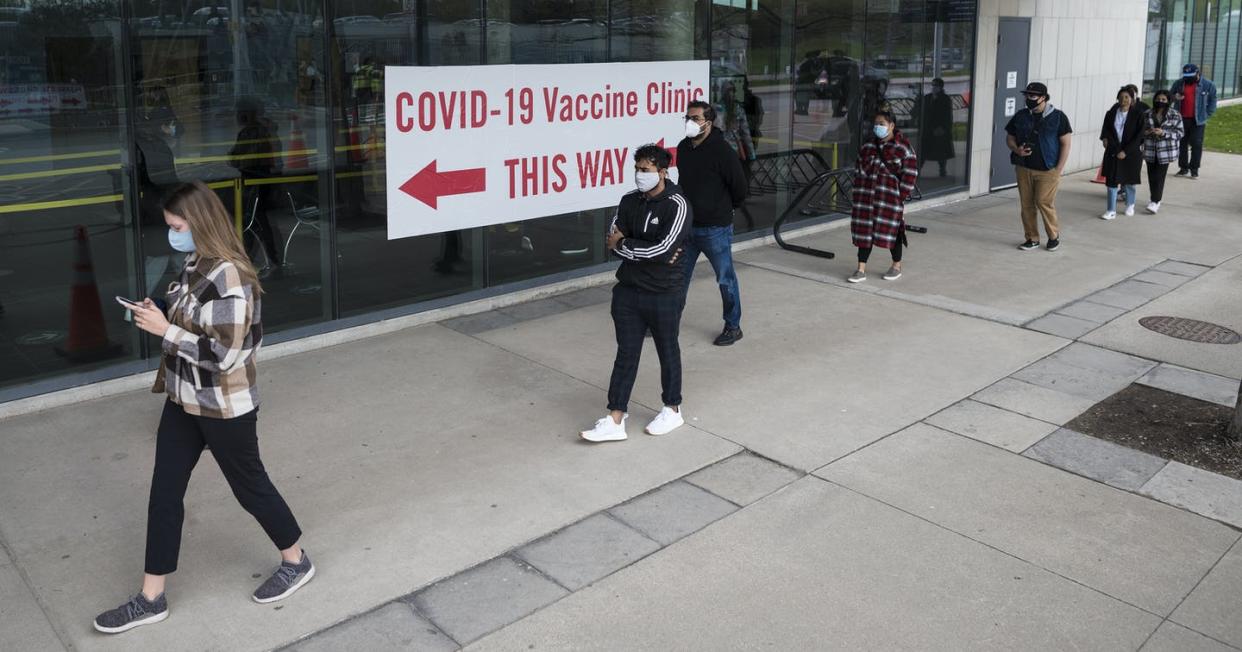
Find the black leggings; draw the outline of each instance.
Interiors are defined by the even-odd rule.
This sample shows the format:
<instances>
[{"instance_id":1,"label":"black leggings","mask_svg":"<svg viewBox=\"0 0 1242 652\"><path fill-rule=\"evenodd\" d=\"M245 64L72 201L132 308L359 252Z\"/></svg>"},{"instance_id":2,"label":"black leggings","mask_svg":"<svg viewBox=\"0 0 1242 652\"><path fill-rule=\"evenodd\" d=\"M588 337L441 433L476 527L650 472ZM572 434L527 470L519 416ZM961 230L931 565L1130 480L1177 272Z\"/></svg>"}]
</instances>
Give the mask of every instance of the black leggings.
<instances>
[{"instance_id":1,"label":"black leggings","mask_svg":"<svg viewBox=\"0 0 1242 652\"><path fill-rule=\"evenodd\" d=\"M1151 201L1157 203L1161 202L1169 164L1156 163L1149 160L1146 162L1150 192Z\"/></svg>"},{"instance_id":2,"label":"black leggings","mask_svg":"<svg viewBox=\"0 0 1242 652\"><path fill-rule=\"evenodd\" d=\"M184 516L184 498L190 477L205 445L209 447L239 503L254 516L278 549L287 549L299 540L301 531L288 506L271 482L260 459L257 438L257 410L231 419L216 419L189 415L178 405L168 400L158 428L155 460L148 511L145 572L154 575L165 575L177 569Z\"/></svg>"},{"instance_id":3,"label":"black leggings","mask_svg":"<svg viewBox=\"0 0 1242 652\"><path fill-rule=\"evenodd\" d=\"M898 263L902 261L903 247L902 238L898 238L895 244L890 250L893 262ZM872 247L858 247L858 259L860 263L867 263L872 252Z\"/></svg>"}]
</instances>

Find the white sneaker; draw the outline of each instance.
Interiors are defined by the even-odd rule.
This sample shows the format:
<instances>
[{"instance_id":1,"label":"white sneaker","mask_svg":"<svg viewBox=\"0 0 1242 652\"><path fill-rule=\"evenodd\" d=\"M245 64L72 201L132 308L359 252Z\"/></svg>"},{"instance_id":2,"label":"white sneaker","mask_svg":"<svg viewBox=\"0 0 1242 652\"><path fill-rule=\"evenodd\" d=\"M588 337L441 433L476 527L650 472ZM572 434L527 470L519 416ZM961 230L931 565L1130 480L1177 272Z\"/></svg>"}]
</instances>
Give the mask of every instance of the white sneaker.
<instances>
[{"instance_id":1,"label":"white sneaker","mask_svg":"<svg viewBox=\"0 0 1242 652\"><path fill-rule=\"evenodd\" d=\"M647 426L645 430L647 434L657 436L666 434L684 424L684 419L679 409L675 410L665 405L661 411Z\"/></svg>"},{"instance_id":2,"label":"white sneaker","mask_svg":"<svg viewBox=\"0 0 1242 652\"><path fill-rule=\"evenodd\" d=\"M593 428L589 430L581 431L580 435L585 440L593 442L598 442L621 441L627 439L627 435L625 426L628 414L624 415L620 424L617 423L612 419L611 415L607 415L596 422Z\"/></svg>"},{"instance_id":3,"label":"white sneaker","mask_svg":"<svg viewBox=\"0 0 1242 652\"><path fill-rule=\"evenodd\" d=\"M1115 219L1117 215L1115 211L1107 211L1099 217L1104 220L1111 220Z\"/></svg>"},{"instance_id":4,"label":"white sneaker","mask_svg":"<svg viewBox=\"0 0 1242 652\"><path fill-rule=\"evenodd\" d=\"M1125 211L1125 215L1130 216L1135 215L1135 205L1127 205Z\"/></svg>"},{"instance_id":5,"label":"white sneaker","mask_svg":"<svg viewBox=\"0 0 1242 652\"><path fill-rule=\"evenodd\" d=\"M1152 202L1147 205L1146 209L1149 213L1154 214L1158 214L1161 204L1160 202Z\"/></svg>"}]
</instances>

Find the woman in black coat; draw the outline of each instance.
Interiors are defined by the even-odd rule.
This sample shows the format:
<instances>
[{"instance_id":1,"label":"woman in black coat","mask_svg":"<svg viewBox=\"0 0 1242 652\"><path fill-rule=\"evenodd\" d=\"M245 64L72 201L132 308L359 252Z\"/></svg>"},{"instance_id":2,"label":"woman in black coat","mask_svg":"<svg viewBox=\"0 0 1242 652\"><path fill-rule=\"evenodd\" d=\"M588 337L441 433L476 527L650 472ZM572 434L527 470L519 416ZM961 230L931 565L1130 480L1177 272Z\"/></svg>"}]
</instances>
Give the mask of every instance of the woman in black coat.
<instances>
[{"instance_id":1,"label":"woman in black coat","mask_svg":"<svg viewBox=\"0 0 1242 652\"><path fill-rule=\"evenodd\" d=\"M1129 88L1122 88L1117 95L1117 104L1106 113L1100 137L1105 149L1101 172L1106 182L1108 194L1106 211L1101 215L1101 219L1110 220L1116 218L1116 203L1120 185L1125 187L1126 204L1125 215L1134 215L1137 196L1136 186L1141 182L1142 168L1141 147L1146 118L1138 106L1135 94Z\"/></svg>"}]
</instances>

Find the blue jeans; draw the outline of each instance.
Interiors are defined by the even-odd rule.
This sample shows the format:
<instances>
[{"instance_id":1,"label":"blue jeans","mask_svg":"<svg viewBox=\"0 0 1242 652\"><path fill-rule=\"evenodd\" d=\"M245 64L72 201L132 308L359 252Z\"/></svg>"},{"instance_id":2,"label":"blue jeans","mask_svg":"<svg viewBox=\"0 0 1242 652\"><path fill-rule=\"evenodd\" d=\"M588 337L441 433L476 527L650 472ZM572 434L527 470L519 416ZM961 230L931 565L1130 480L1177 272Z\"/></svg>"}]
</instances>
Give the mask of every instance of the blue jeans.
<instances>
[{"instance_id":1,"label":"blue jeans","mask_svg":"<svg viewBox=\"0 0 1242 652\"><path fill-rule=\"evenodd\" d=\"M1117 201L1119 190L1119 186L1111 186L1107 188L1107 211L1116 212ZM1127 206L1133 207L1137 199L1137 190L1136 185L1130 185L1128 184L1124 186Z\"/></svg>"},{"instance_id":2,"label":"blue jeans","mask_svg":"<svg viewBox=\"0 0 1242 652\"><path fill-rule=\"evenodd\" d=\"M688 291L694 268L700 253L705 254L715 272L723 303L723 317L726 327L739 328L741 315L740 298L740 288L733 264L731 248L732 244L733 226L722 226L693 227L691 234L684 243L683 263L685 267L685 286Z\"/></svg>"}]
</instances>

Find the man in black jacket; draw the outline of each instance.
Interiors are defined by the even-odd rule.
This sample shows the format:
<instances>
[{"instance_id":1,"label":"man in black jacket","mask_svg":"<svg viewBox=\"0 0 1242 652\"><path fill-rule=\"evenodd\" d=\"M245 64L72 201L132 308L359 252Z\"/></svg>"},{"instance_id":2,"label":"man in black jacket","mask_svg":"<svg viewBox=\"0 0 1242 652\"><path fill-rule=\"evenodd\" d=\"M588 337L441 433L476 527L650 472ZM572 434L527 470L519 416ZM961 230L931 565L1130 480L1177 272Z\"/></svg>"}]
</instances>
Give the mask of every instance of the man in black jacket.
<instances>
[{"instance_id":1,"label":"man in black jacket","mask_svg":"<svg viewBox=\"0 0 1242 652\"><path fill-rule=\"evenodd\" d=\"M598 420L592 429L581 432L582 439L594 442L626 440L626 421L630 396L637 374L645 333L650 329L660 362L663 408L645 430L650 435L664 435L684 423L681 411L681 365L678 339L681 315L685 298L681 257L692 219L691 206L677 186L666 178L672 156L658 145L646 145L634 151L636 189L622 197L607 237L607 248L622 259L613 293L611 312L616 332L617 352L608 392L608 415Z\"/></svg>"},{"instance_id":2,"label":"man in black jacket","mask_svg":"<svg viewBox=\"0 0 1242 652\"><path fill-rule=\"evenodd\" d=\"M694 223L685 248L685 286L687 290L700 252L706 255L715 272L723 303L724 328L713 344L727 347L742 338L740 290L732 259L733 211L741 206L747 194L747 182L739 156L713 124L717 112L706 102L696 101L689 104L686 119L686 137L677 146L679 182L693 209Z\"/></svg>"}]
</instances>

